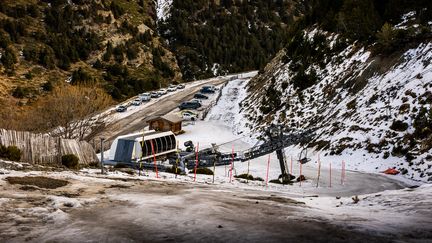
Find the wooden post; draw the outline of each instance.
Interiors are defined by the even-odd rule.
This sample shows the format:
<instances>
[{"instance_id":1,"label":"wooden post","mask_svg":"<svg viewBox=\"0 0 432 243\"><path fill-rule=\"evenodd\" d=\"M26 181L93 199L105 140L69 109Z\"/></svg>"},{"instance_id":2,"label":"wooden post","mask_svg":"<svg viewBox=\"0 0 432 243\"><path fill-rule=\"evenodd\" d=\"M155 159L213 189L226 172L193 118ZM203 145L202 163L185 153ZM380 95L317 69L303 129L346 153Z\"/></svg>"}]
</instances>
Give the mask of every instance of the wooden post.
<instances>
[{"instance_id":1,"label":"wooden post","mask_svg":"<svg viewBox=\"0 0 432 243\"><path fill-rule=\"evenodd\" d=\"M58 149L58 164L61 165L62 165L62 161L61 146L61 137L58 137L58 145L57 143Z\"/></svg>"},{"instance_id":2,"label":"wooden post","mask_svg":"<svg viewBox=\"0 0 432 243\"><path fill-rule=\"evenodd\" d=\"M141 147L141 154L139 166L140 166L140 174L138 175L141 175L142 165L142 163L144 155L144 149L145 145L144 134L145 132L143 128L142 140Z\"/></svg>"},{"instance_id":3,"label":"wooden post","mask_svg":"<svg viewBox=\"0 0 432 243\"><path fill-rule=\"evenodd\" d=\"M178 166L180 157L179 152L179 141L177 141L176 146L176 161L175 174L175 178L177 178L178 170Z\"/></svg>"},{"instance_id":4,"label":"wooden post","mask_svg":"<svg viewBox=\"0 0 432 243\"><path fill-rule=\"evenodd\" d=\"M248 160L247 174L247 182L248 184L248 180L250 171L250 160Z\"/></svg>"},{"instance_id":5,"label":"wooden post","mask_svg":"<svg viewBox=\"0 0 432 243\"><path fill-rule=\"evenodd\" d=\"M101 142L101 162L100 160L101 166L101 174L104 174L104 138L100 138Z\"/></svg>"},{"instance_id":6,"label":"wooden post","mask_svg":"<svg viewBox=\"0 0 432 243\"><path fill-rule=\"evenodd\" d=\"M215 167L216 159L213 159L213 177L212 182L214 185L215 171Z\"/></svg>"},{"instance_id":7,"label":"wooden post","mask_svg":"<svg viewBox=\"0 0 432 243\"><path fill-rule=\"evenodd\" d=\"M198 155L199 143L197 143L196 154L196 159L194 171L194 183L196 180L196 175L198 164Z\"/></svg>"}]
</instances>

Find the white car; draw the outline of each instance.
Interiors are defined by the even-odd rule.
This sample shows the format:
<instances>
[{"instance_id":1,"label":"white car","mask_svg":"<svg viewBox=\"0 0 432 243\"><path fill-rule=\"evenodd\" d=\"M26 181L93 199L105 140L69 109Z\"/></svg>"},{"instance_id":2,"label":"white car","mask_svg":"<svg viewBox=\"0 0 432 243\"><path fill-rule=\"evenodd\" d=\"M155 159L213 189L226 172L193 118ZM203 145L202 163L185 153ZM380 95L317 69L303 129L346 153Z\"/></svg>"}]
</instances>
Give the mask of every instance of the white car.
<instances>
[{"instance_id":1,"label":"white car","mask_svg":"<svg viewBox=\"0 0 432 243\"><path fill-rule=\"evenodd\" d=\"M186 112L182 114L182 119L184 120L188 120L193 121L197 120L197 116L196 114L188 113L186 113Z\"/></svg>"},{"instance_id":2,"label":"white car","mask_svg":"<svg viewBox=\"0 0 432 243\"><path fill-rule=\"evenodd\" d=\"M177 90L178 89L174 86L175 87L170 87L168 88L168 92L173 92Z\"/></svg>"},{"instance_id":3,"label":"white car","mask_svg":"<svg viewBox=\"0 0 432 243\"><path fill-rule=\"evenodd\" d=\"M141 105L142 102L140 98L135 99L132 103L132 105L137 106Z\"/></svg>"},{"instance_id":4,"label":"white car","mask_svg":"<svg viewBox=\"0 0 432 243\"><path fill-rule=\"evenodd\" d=\"M151 95L148 93L143 93L139 95L139 99L140 98L142 102L150 101L151 99Z\"/></svg>"},{"instance_id":5,"label":"white car","mask_svg":"<svg viewBox=\"0 0 432 243\"><path fill-rule=\"evenodd\" d=\"M167 90L165 89L161 89L157 92L161 95L163 95L167 94Z\"/></svg>"}]
</instances>

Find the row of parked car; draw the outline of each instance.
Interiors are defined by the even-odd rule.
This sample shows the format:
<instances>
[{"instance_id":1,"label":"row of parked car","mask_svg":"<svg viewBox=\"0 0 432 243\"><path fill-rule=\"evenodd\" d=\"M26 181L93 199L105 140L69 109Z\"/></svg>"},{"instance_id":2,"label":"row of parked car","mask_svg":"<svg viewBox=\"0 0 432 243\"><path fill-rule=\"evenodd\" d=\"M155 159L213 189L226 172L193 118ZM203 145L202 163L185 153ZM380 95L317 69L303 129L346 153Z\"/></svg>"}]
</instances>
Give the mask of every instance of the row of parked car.
<instances>
[{"instance_id":1,"label":"row of parked car","mask_svg":"<svg viewBox=\"0 0 432 243\"><path fill-rule=\"evenodd\" d=\"M211 94L216 92L216 88L213 86L203 86L199 92L194 95L194 100L183 102L179 105L179 109L181 110L190 109L197 109L201 107L202 105L200 100L209 98L206 94Z\"/></svg>"},{"instance_id":2,"label":"row of parked car","mask_svg":"<svg viewBox=\"0 0 432 243\"><path fill-rule=\"evenodd\" d=\"M142 104L143 102L147 102L151 100L153 98L157 98L162 96L168 93L169 92L173 92L180 89L184 89L186 85L181 84L177 85L170 84L167 89L161 89L157 91L151 91L153 92L139 94L138 96L139 97L134 100L128 105L121 105L116 108L117 113L118 112L122 112L126 111L128 106L131 105L138 106Z\"/></svg>"}]
</instances>

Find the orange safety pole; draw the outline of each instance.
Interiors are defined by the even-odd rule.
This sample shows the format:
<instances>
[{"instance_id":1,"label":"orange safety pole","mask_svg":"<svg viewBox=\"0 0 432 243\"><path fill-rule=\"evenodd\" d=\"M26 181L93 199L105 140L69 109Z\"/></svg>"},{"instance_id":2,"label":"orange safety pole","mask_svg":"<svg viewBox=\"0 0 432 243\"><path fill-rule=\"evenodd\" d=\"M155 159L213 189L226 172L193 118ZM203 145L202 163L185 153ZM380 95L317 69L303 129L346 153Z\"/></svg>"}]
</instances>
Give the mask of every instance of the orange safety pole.
<instances>
[{"instance_id":1,"label":"orange safety pole","mask_svg":"<svg viewBox=\"0 0 432 243\"><path fill-rule=\"evenodd\" d=\"M232 174L234 159L234 144L232 147L232 158L230 168L230 172L229 170L230 174L230 179L229 181L231 184L232 180Z\"/></svg>"},{"instance_id":2,"label":"orange safety pole","mask_svg":"<svg viewBox=\"0 0 432 243\"><path fill-rule=\"evenodd\" d=\"M156 178L160 178L158 176L158 172L155 153L153 142L153 140L150 140L152 152L154 160L155 171L156 173Z\"/></svg>"},{"instance_id":3,"label":"orange safety pole","mask_svg":"<svg viewBox=\"0 0 432 243\"><path fill-rule=\"evenodd\" d=\"M268 181L269 171L270 159L270 155L269 153L268 162L266 176L266 187L268 185Z\"/></svg>"},{"instance_id":4,"label":"orange safety pole","mask_svg":"<svg viewBox=\"0 0 432 243\"><path fill-rule=\"evenodd\" d=\"M331 184L332 180L332 166L331 161L329 166L330 166L329 170L330 168L329 174L330 172L329 185L331 188L332 186Z\"/></svg>"},{"instance_id":5,"label":"orange safety pole","mask_svg":"<svg viewBox=\"0 0 432 243\"><path fill-rule=\"evenodd\" d=\"M196 154L196 161L194 171L194 183L196 180L196 175L198 163L198 155L199 143L197 143Z\"/></svg>"}]
</instances>

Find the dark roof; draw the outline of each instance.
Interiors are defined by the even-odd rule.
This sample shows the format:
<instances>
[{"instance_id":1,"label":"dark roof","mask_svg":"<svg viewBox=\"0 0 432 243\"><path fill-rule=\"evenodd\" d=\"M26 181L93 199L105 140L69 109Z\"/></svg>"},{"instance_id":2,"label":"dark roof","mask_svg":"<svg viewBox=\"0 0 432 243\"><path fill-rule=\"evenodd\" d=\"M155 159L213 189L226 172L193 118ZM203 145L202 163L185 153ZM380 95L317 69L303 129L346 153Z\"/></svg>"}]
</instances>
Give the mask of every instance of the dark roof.
<instances>
[{"instance_id":1,"label":"dark roof","mask_svg":"<svg viewBox=\"0 0 432 243\"><path fill-rule=\"evenodd\" d=\"M166 115L158 117L156 117L149 119L149 122L156 120L161 119L165 120L171 123L178 123L182 122L182 118L177 115L173 114L166 114Z\"/></svg>"}]
</instances>

